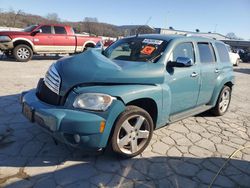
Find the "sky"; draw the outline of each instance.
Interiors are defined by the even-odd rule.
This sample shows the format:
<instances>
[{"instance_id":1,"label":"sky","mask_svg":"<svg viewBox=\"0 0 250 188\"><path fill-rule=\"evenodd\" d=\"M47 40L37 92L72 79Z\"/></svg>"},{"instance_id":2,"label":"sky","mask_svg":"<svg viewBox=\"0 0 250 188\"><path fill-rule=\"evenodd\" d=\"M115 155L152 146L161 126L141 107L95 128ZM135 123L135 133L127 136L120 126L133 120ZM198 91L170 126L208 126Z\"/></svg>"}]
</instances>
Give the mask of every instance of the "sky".
<instances>
[{"instance_id":1,"label":"sky","mask_svg":"<svg viewBox=\"0 0 250 188\"><path fill-rule=\"evenodd\" d=\"M45 16L49 13L57 13L61 19L71 21L81 21L86 17L96 17L98 21L117 25L129 25L146 24L148 21L148 25L158 28L158 27L167 28L171 26L175 29L193 31L198 28L201 32L217 32L225 35L230 32L234 32L239 37L249 40L250 38L250 0L155 0L125 0L121 1L117 0L107 0L103 1L99 0L0 0L0 10L5 11L12 9L16 10L21 10L27 13L35 14Z\"/></svg>"}]
</instances>

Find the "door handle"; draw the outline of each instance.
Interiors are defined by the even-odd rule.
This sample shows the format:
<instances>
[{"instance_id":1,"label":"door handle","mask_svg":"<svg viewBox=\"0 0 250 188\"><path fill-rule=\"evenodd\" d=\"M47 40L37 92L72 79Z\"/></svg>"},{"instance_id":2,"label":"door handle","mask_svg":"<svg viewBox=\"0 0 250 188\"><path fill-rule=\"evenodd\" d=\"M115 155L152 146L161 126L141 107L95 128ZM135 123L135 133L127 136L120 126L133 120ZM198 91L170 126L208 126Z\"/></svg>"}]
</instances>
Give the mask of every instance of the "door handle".
<instances>
[{"instance_id":1,"label":"door handle","mask_svg":"<svg viewBox=\"0 0 250 188\"><path fill-rule=\"evenodd\" d=\"M191 77L195 77L198 76L198 73L194 72L191 74Z\"/></svg>"},{"instance_id":2,"label":"door handle","mask_svg":"<svg viewBox=\"0 0 250 188\"><path fill-rule=\"evenodd\" d=\"M220 70L216 68L214 72L217 73L221 72L220 71Z\"/></svg>"}]
</instances>

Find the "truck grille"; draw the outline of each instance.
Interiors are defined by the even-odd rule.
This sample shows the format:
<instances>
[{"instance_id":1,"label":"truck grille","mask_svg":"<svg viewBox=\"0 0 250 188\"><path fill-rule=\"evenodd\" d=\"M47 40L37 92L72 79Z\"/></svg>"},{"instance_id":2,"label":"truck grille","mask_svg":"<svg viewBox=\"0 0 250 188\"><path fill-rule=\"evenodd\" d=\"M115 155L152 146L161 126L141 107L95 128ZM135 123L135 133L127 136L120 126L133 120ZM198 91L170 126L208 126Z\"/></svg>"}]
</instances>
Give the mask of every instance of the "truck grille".
<instances>
[{"instance_id":1,"label":"truck grille","mask_svg":"<svg viewBox=\"0 0 250 188\"><path fill-rule=\"evenodd\" d=\"M45 85L52 91L58 95L59 95L61 80L60 76L57 71L54 65L55 64L52 64L49 69L46 73L44 80Z\"/></svg>"}]
</instances>

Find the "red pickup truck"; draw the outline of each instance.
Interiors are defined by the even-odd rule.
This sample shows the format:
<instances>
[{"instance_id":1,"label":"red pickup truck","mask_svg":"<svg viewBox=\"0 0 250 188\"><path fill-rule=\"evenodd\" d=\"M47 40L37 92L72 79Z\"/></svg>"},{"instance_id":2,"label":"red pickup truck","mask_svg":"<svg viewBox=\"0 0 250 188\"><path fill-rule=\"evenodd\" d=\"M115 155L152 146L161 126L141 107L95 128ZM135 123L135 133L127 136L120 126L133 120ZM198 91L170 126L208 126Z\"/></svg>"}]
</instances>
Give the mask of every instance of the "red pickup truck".
<instances>
[{"instance_id":1,"label":"red pickup truck","mask_svg":"<svg viewBox=\"0 0 250 188\"><path fill-rule=\"evenodd\" d=\"M47 54L74 53L78 53L84 51L88 47L94 47L101 39L100 37L84 36L85 35L75 34L71 26L69 26L58 24L41 24L39 25L32 25L26 28L21 31L4 31L0 32L0 50L4 52L6 56L14 56L17 61L24 62L28 61L32 58L33 54Z\"/></svg>"}]
</instances>

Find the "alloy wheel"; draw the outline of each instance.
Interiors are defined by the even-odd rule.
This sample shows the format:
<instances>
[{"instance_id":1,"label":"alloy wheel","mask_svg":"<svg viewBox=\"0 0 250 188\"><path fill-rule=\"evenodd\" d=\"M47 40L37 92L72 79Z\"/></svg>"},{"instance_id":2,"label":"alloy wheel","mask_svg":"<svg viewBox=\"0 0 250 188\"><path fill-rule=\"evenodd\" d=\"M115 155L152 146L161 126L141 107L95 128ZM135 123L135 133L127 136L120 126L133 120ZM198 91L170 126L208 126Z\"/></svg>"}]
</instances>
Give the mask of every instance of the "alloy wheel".
<instances>
[{"instance_id":1,"label":"alloy wheel","mask_svg":"<svg viewBox=\"0 0 250 188\"><path fill-rule=\"evenodd\" d=\"M227 109L229 105L230 101L230 91L228 90L224 90L221 96L219 104L219 108L222 113L224 113Z\"/></svg>"},{"instance_id":2,"label":"alloy wheel","mask_svg":"<svg viewBox=\"0 0 250 188\"><path fill-rule=\"evenodd\" d=\"M25 59L29 58L30 54L29 50L26 48L19 48L17 51L17 56L21 59Z\"/></svg>"},{"instance_id":3,"label":"alloy wheel","mask_svg":"<svg viewBox=\"0 0 250 188\"><path fill-rule=\"evenodd\" d=\"M138 151L143 147L144 147L147 142L149 138L150 132L150 127L149 123L143 116L139 115L135 115L128 117L122 124L118 132L117 137L117 143L119 148L123 153L130 154L136 153Z\"/></svg>"}]
</instances>

